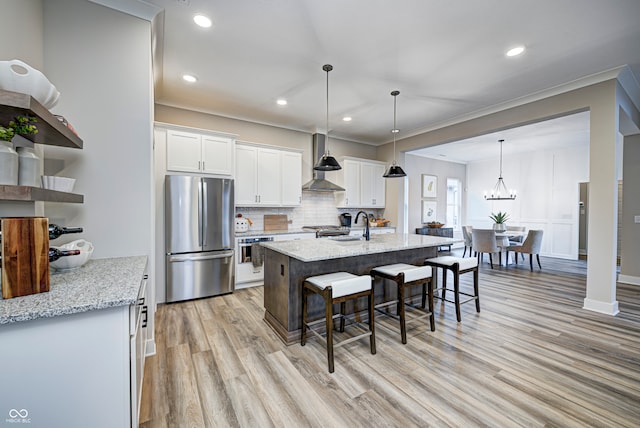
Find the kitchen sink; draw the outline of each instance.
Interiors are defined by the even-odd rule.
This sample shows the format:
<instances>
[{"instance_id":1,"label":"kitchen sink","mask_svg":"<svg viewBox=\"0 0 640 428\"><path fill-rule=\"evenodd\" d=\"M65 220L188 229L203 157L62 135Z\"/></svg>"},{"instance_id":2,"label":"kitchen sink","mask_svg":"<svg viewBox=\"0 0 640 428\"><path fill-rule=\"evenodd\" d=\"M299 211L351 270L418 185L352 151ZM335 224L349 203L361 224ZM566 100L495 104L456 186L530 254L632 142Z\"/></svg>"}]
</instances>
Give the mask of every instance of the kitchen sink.
<instances>
[{"instance_id":1,"label":"kitchen sink","mask_svg":"<svg viewBox=\"0 0 640 428\"><path fill-rule=\"evenodd\" d=\"M343 241L341 242L348 241L362 241L364 238L361 236L342 235L340 236L333 237L327 238L336 241Z\"/></svg>"}]
</instances>

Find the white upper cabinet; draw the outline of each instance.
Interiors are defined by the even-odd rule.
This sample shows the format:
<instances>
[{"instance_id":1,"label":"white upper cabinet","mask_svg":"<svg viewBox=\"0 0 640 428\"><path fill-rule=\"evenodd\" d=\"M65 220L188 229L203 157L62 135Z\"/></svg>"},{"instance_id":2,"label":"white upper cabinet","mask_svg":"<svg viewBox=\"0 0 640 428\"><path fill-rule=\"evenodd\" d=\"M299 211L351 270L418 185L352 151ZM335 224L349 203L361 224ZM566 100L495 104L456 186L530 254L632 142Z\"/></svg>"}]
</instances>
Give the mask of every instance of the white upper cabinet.
<instances>
[{"instance_id":1,"label":"white upper cabinet","mask_svg":"<svg viewBox=\"0 0 640 428\"><path fill-rule=\"evenodd\" d=\"M282 151L281 156L282 186L282 206L297 206L301 205L302 195L302 153L296 152L292 152Z\"/></svg>"},{"instance_id":2,"label":"white upper cabinet","mask_svg":"<svg viewBox=\"0 0 640 428\"><path fill-rule=\"evenodd\" d=\"M363 207L385 207L385 184L383 175L385 171L385 164L367 162L361 162L361 199L360 201Z\"/></svg>"},{"instance_id":3,"label":"white upper cabinet","mask_svg":"<svg viewBox=\"0 0 640 428\"><path fill-rule=\"evenodd\" d=\"M168 129L167 134L167 170L173 171L201 173L233 176L233 159L235 142L234 138L196 132Z\"/></svg>"},{"instance_id":4,"label":"white upper cabinet","mask_svg":"<svg viewBox=\"0 0 640 428\"><path fill-rule=\"evenodd\" d=\"M338 171L337 178L337 184L345 188L345 192L335 192L337 206L344 208L385 208L385 184L383 176L385 169L385 164L381 162L363 159L353 158L343 158L341 164L343 169Z\"/></svg>"},{"instance_id":5,"label":"white upper cabinet","mask_svg":"<svg viewBox=\"0 0 640 428\"><path fill-rule=\"evenodd\" d=\"M235 190L236 206L301 206L302 153L251 144L239 143L236 147L236 183Z\"/></svg>"}]
</instances>

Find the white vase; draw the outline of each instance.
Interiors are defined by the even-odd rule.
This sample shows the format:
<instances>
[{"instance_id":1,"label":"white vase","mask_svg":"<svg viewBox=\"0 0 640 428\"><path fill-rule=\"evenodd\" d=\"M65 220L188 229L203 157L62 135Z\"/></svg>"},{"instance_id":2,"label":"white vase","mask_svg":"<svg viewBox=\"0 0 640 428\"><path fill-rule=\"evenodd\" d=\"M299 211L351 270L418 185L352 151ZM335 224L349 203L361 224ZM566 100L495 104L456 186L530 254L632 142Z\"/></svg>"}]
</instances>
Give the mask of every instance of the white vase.
<instances>
[{"instance_id":1,"label":"white vase","mask_svg":"<svg viewBox=\"0 0 640 428\"><path fill-rule=\"evenodd\" d=\"M18 185L18 166L19 164L17 152L13 148L11 142L4 141L0 141L0 185Z\"/></svg>"},{"instance_id":2,"label":"white vase","mask_svg":"<svg viewBox=\"0 0 640 428\"><path fill-rule=\"evenodd\" d=\"M34 149L29 147L20 147L16 149L19 159L18 178L18 185L25 186L40 187L40 158L35 153Z\"/></svg>"},{"instance_id":3,"label":"white vase","mask_svg":"<svg viewBox=\"0 0 640 428\"><path fill-rule=\"evenodd\" d=\"M505 232L506 230L506 223L494 223L493 227L494 231L499 232Z\"/></svg>"}]
</instances>

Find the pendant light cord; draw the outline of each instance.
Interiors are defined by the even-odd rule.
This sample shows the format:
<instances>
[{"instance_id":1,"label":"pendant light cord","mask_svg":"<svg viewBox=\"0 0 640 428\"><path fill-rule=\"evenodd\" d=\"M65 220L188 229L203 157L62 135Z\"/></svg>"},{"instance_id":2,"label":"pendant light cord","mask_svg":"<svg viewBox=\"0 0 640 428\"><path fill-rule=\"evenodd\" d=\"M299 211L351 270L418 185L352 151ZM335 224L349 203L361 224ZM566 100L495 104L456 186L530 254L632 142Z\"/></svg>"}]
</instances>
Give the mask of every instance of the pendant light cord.
<instances>
[{"instance_id":1,"label":"pendant light cord","mask_svg":"<svg viewBox=\"0 0 640 428\"><path fill-rule=\"evenodd\" d=\"M391 92L391 94L394 98L394 119L392 132L393 136L393 165L397 165L396 158L396 133L398 133L398 131L396 123L397 103L397 96L400 92L396 90Z\"/></svg>"},{"instance_id":2,"label":"pendant light cord","mask_svg":"<svg viewBox=\"0 0 640 428\"><path fill-rule=\"evenodd\" d=\"M499 178L502 178L502 165L503 141L504 141L502 138L500 141L499 139L500 145L500 171Z\"/></svg>"},{"instance_id":3,"label":"pendant light cord","mask_svg":"<svg viewBox=\"0 0 640 428\"><path fill-rule=\"evenodd\" d=\"M325 156L329 156L330 154L328 146L329 146L329 107L329 72L333 69L332 65L327 64L322 67L326 72L326 139Z\"/></svg>"}]
</instances>

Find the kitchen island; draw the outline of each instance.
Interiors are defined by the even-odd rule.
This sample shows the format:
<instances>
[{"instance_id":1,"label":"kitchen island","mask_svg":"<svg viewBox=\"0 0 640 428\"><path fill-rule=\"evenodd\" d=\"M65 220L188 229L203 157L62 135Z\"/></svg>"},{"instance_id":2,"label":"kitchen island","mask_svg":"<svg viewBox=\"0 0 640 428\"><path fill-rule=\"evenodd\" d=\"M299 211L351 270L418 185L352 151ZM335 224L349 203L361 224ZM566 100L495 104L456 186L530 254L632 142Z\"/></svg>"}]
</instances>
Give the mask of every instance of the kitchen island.
<instances>
[{"instance_id":1,"label":"kitchen island","mask_svg":"<svg viewBox=\"0 0 640 428\"><path fill-rule=\"evenodd\" d=\"M0 374L0 426L19 425L58 427L137 427L138 407L144 363L144 349L146 338L145 301L147 256L91 260L78 269L63 273L52 271L50 291L0 301L0 341L3 345L0 354L0 366L4 368Z\"/></svg>"},{"instance_id":2,"label":"kitchen island","mask_svg":"<svg viewBox=\"0 0 640 428\"><path fill-rule=\"evenodd\" d=\"M435 257L439 246L449 245L462 241L450 238L409 234L382 234L371 236L371 241L359 240L351 240L345 237L263 243L265 272L264 279L264 294L265 320L288 346L299 341L301 327L302 285L306 277L341 271L357 274L368 274L373 267L396 263L405 263L423 265L425 258ZM311 319L323 317L324 305L318 296L311 296L309 300L309 315ZM395 291L390 286L376 290L376 303L395 299ZM359 308L366 309L366 304L355 303ZM348 307L347 311L355 311L353 305Z\"/></svg>"}]
</instances>

